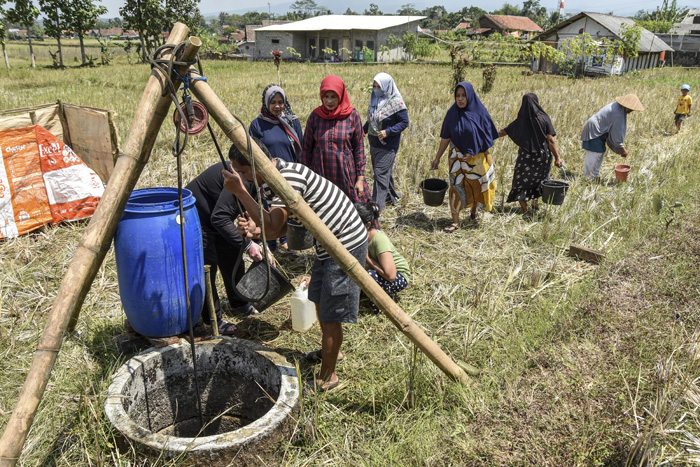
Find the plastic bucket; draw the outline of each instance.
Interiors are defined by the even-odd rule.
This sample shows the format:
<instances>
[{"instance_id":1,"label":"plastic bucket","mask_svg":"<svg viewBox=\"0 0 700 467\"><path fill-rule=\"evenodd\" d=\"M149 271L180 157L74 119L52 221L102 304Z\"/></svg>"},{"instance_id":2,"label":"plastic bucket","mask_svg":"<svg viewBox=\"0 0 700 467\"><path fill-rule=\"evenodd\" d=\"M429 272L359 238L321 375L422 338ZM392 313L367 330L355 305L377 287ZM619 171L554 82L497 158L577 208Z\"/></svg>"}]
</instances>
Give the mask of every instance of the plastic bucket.
<instances>
[{"instance_id":1,"label":"plastic bucket","mask_svg":"<svg viewBox=\"0 0 700 467\"><path fill-rule=\"evenodd\" d=\"M567 191L570 185L566 182L557 180L545 180L541 182L542 194L542 198L545 203L555 205L561 205L563 202Z\"/></svg>"},{"instance_id":2,"label":"plastic bucket","mask_svg":"<svg viewBox=\"0 0 700 467\"><path fill-rule=\"evenodd\" d=\"M245 297L254 298L260 297L266 289L268 272L267 266L264 261L254 262L238 283L236 287L239 293ZM294 289L294 288L284 275L273 266L270 266L271 276L269 287L263 298L256 300L250 302L258 311L262 311L278 301Z\"/></svg>"},{"instance_id":3,"label":"plastic bucket","mask_svg":"<svg viewBox=\"0 0 700 467\"><path fill-rule=\"evenodd\" d=\"M301 224L293 219L289 219L287 225L287 242L290 249L299 251L311 248L314 244L314 239L310 232Z\"/></svg>"},{"instance_id":4,"label":"plastic bucket","mask_svg":"<svg viewBox=\"0 0 700 467\"><path fill-rule=\"evenodd\" d=\"M136 332L150 337L164 337L180 334L188 330L187 309L184 280L178 197L176 188L157 187L135 190L131 195L116 230L114 243L120 298L128 320ZM201 227L195 206L195 199L190 191L183 189L185 243L192 322L196 323L200 317L204 300L204 265Z\"/></svg>"},{"instance_id":5,"label":"plastic bucket","mask_svg":"<svg viewBox=\"0 0 700 467\"><path fill-rule=\"evenodd\" d=\"M630 170L630 166L628 165L624 165L620 164L615 166L615 170L616 180L619 181L623 181L621 182L627 181L627 178Z\"/></svg>"},{"instance_id":6,"label":"plastic bucket","mask_svg":"<svg viewBox=\"0 0 700 467\"><path fill-rule=\"evenodd\" d=\"M444 199L445 193L448 188L448 184L445 180L434 178L430 178L422 181L419 185L422 191L424 203L429 206L440 206Z\"/></svg>"}]
</instances>

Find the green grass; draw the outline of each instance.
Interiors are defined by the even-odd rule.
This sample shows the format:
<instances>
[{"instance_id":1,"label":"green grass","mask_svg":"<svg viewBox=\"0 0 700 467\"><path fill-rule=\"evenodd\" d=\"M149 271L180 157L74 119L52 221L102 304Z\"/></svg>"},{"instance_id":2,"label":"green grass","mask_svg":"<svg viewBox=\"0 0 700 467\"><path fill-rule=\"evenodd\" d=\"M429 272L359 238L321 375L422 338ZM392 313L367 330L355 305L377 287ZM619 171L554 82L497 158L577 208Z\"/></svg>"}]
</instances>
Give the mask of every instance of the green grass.
<instances>
[{"instance_id":1,"label":"green grass","mask_svg":"<svg viewBox=\"0 0 700 467\"><path fill-rule=\"evenodd\" d=\"M395 172L402 200L383 214L382 225L413 266L413 283L401 296L399 304L448 354L482 369L471 386L456 386L420 353L382 316L373 316L364 305L357 325L346 327L345 358L338 370L344 389L318 398L306 397L299 431L282 445L270 465L621 465L642 433L640 451L655 457L654 462L693 463L691 450L700 448L698 429L695 337L700 299L697 282L700 259L700 175L696 121L691 117L678 138L663 136L672 128L672 111L680 84L699 81L697 71L663 69L604 79L571 80L554 76L523 76L520 69L500 69L493 92L480 96L500 129L515 118L523 92L535 92L554 123L560 150L569 174L579 175L584 161L578 137L585 119L618 95L636 91L648 110L630 115L627 138L632 170L628 184L609 183L617 156L606 157L602 172L607 183L593 184L576 177L563 206L550 208L536 223L521 220L517 206L501 204L510 187L516 148L511 142L499 139L493 150L499 184L493 213L485 213L478 230L464 228L449 236L441 231L450 221L448 207L426 208L417 189L433 158L442 119L451 102L449 65L318 65L282 63L282 83L302 124L318 102L318 85L325 74L336 73L345 79L351 100L364 115L373 75L385 70L395 78L409 108L411 124L403 137ZM119 452L101 405L111 375L127 356L118 355L113 338L123 332L114 260L110 251L83 306L77 332L66 339L22 457L23 465L150 465L131 452ZM0 430L6 425L26 375L46 316L85 224L64 225L0 244L0 414ZM24 65L0 71L0 110L56 101L115 110L122 147L148 74L146 66L127 65L123 57L110 67L31 70ZM204 63L210 85L232 111L248 123L259 113L261 89L277 77L273 63ZM282 301L260 319L243 321L255 339L293 359L318 346L319 329L300 334L290 331L288 302ZM176 185L170 147L173 131L168 119L138 186ZM182 161L187 180L219 158L205 133L192 139ZM598 267L569 258L566 251L571 241L606 251L606 261ZM308 271L312 255L279 259L294 276ZM480 87L481 69L469 69L466 78ZM667 202L658 215L651 206L655 194ZM671 212L673 201L685 204Z\"/></svg>"}]
</instances>

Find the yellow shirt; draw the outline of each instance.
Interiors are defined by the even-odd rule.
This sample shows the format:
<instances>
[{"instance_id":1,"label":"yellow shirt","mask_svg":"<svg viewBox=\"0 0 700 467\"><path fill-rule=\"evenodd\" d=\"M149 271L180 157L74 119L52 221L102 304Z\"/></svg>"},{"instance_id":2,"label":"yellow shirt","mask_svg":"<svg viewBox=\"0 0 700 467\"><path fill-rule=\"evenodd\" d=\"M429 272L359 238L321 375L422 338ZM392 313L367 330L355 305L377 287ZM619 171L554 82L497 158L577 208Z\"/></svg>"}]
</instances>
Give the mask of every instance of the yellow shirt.
<instances>
[{"instance_id":1,"label":"yellow shirt","mask_svg":"<svg viewBox=\"0 0 700 467\"><path fill-rule=\"evenodd\" d=\"M684 96L680 96L677 101L677 106L675 112L677 114L682 114L687 115L689 111L692 104L692 98L688 95Z\"/></svg>"}]
</instances>

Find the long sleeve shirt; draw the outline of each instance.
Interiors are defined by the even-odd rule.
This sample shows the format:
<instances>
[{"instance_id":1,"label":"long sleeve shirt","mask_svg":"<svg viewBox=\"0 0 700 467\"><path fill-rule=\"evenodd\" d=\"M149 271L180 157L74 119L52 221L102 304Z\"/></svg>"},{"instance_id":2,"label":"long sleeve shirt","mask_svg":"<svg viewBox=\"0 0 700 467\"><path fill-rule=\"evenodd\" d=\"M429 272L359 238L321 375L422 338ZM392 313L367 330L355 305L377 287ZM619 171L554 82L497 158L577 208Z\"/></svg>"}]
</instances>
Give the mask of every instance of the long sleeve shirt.
<instances>
[{"instance_id":1,"label":"long sleeve shirt","mask_svg":"<svg viewBox=\"0 0 700 467\"><path fill-rule=\"evenodd\" d=\"M292 145L281 123L276 124L266 121L261 118L257 118L250 123L249 132L252 136L259 138L266 146L274 158L277 158L289 162L297 162ZM303 134L301 125L298 119L296 119L293 126L300 143L303 141Z\"/></svg>"},{"instance_id":2,"label":"long sleeve shirt","mask_svg":"<svg viewBox=\"0 0 700 467\"><path fill-rule=\"evenodd\" d=\"M597 152L604 152L605 148L601 151L594 148L587 147L587 142L595 140L606 134L606 142L609 148L615 153L620 154L622 148L624 148L624 141L626 134L626 125L627 113L625 108L616 102L612 102L601 109L586 122L583 129L581 137L583 148Z\"/></svg>"},{"instance_id":3,"label":"long sleeve shirt","mask_svg":"<svg viewBox=\"0 0 700 467\"><path fill-rule=\"evenodd\" d=\"M359 176L364 176L366 163L362 126L358 110L353 110L351 114L344 119L332 120L326 120L314 113L310 115L305 129L302 154L299 162L308 167L313 171L329 180L339 187L353 202L365 201L372 197L367 186L364 195L359 199L355 191L355 184Z\"/></svg>"},{"instance_id":4,"label":"long sleeve shirt","mask_svg":"<svg viewBox=\"0 0 700 467\"><path fill-rule=\"evenodd\" d=\"M373 135L368 133L369 127L369 121L366 122L363 127L364 133L368 135L368 139L371 146L389 150L399 151L398 150L401 138L401 133L408 127L409 123L408 110L402 110L395 113L380 122L380 130L385 130L387 135L383 142Z\"/></svg>"}]
</instances>

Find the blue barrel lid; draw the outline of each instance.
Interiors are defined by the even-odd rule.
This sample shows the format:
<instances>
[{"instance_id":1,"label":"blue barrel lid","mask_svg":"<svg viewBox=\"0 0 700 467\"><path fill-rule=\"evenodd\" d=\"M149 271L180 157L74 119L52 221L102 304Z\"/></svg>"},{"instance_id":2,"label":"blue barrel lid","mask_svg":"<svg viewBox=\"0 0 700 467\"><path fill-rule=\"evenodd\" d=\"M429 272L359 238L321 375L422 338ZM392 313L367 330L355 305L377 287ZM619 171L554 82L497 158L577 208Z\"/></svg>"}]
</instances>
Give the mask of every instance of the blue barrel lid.
<instances>
[{"instance_id":1,"label":"blue barrel lid","mask_svg":"<svg viewBox=\"0 0 700 467\"><path fill-rule=\"evenodd\" d=\"M134 213L157 213L174 211L179 209L178 192L178 188L168 187L151 187L134 190L131 194L125 208L125 212ZM190 190L183 188L182 195L184 208L194 205L195 199Z\"/></svg>"}]
</instances>

